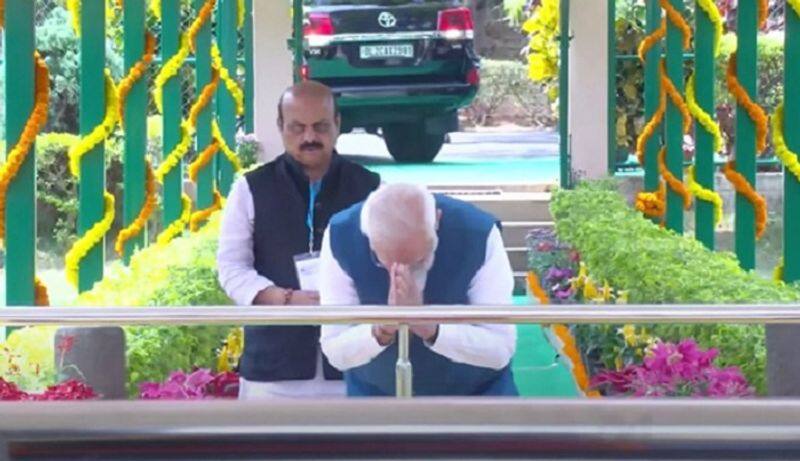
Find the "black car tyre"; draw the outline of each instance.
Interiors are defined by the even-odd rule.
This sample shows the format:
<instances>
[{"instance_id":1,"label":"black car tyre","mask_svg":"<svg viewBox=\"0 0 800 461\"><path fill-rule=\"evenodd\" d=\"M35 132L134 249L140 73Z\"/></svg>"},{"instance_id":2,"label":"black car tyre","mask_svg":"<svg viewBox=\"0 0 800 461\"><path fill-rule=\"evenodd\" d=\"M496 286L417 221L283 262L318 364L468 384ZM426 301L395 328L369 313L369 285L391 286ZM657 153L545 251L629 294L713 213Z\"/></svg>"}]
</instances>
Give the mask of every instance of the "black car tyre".
<instances>
[{"instance_id":1,"label":"black car tyre","mask_svg":"<svg viewBox=\"0 0 800 461\"><path fill-rule=\"evenodd\" d=\"M383 138L390 153L395 160L400 163L427 163L432 162L441 149L446 135L445 133L435 134L425 133L424 123L404 123L400 124L392 124L383 128Z\"/></svg>"}]
</instances>

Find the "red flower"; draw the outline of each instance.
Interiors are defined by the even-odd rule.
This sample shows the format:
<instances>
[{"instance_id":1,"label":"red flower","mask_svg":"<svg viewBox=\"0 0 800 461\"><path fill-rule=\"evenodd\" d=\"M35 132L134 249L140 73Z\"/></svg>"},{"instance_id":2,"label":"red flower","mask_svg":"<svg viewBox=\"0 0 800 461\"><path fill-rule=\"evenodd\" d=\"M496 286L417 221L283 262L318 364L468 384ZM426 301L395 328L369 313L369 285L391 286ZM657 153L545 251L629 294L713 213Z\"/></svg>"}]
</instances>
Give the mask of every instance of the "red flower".
<instances>
[{"instance_id":1,"label":"red flower","mask_svg":"<svg viewBox=\"0 0 800 461\"><path fill-rule=\"evenodd\" d=\"M61 338L56 346L56 348L61 355L63 355L69 352L73 349L76 339L74 335L66 335L61 337Z\"/></svg>"}]
</instances>

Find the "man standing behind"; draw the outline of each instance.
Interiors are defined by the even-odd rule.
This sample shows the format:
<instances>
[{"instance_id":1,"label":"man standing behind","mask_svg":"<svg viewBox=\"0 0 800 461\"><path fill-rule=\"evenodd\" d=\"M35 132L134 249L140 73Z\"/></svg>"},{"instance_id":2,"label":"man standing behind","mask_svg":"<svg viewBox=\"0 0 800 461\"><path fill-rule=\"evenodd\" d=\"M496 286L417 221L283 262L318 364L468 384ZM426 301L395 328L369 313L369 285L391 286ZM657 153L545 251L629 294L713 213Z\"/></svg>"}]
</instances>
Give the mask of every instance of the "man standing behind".
<instances>
[{"instance_id":1,"label":"man standing behind","mask_svg":"<svg viewBox=\"0 0 800 461\"><path fill-rule=\"evenodd\" d=\"M319 305L316 274L318 254L324 231L332 215L364 199L380 182L377 175L339 156L334 150L340 127L340 118L331 89L317 82L310 81L296 84L285 91L278 104L278 125L286 152L274 160L246 174L234 183L226 204L222 220L217 258L220 284L236 305ZM339 372L328 364L319 351L319 326L245 326L244 349L239 366L241 378L240 398L322 396L345 395Z\"/></svg>"},{"instance_id":2,"label":"man standing behind","mask_svg":"<svg viewBox=\"0 0 800 461\"><path fill-rule=\"evenodd\" d=\"M495 218L469 204L444 196L432 194L420 186L393 184L381 187L364 202L333 216L322 245L320 291L321 305L383 305L410 306L456 304L511 304L514 279ZM415 395L518 395L509 364L515 350L517 329L512 325L415 325L411 324L410 358L413 368L413 391ZM395 366L397 359L396 326L364 325L349 326L327 325L322 327L321 347L331 364L344 371L349 396L386 396L395 394Z\"/></svg>"}]
</instances>

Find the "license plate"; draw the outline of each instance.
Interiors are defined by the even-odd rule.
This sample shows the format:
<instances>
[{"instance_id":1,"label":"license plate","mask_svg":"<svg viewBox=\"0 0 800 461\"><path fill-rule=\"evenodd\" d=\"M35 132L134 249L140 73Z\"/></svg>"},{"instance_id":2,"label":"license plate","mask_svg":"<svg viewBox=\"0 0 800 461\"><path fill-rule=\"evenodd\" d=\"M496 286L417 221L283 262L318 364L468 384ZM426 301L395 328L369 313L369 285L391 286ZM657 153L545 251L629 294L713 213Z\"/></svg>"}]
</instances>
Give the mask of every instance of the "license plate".
<instances>
[{"instance_id":1,"label":"license plate","mask_svg":"<svg viewBox=\"0 0 800 461\"><path fill-rule=\"evenodd\" d=\"M364 45L360 47L360 59L375 59L398 58L413 58L414 55L413 44L391 44L389 45Z\"/></svg>"}]
</instances>

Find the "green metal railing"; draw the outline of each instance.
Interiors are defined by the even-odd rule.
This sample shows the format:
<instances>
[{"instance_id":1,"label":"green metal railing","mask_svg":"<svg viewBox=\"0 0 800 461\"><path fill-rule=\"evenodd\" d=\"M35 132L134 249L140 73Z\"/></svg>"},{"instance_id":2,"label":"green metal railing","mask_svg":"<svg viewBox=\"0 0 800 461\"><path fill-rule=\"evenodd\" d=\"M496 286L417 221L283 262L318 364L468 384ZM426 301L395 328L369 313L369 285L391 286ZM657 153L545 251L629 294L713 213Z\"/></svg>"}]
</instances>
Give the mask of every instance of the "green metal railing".
<instances>
[{"instance_id":1,"label":"green metal railing","mask_svg":"<svg viewBox=\"0 0 800 461\"><path fill-rule=\"evenodd\" d=\"M33 108L35 84L33 55L37 26L37 12L50 11L58 5L52 2L24 0L5 0L3 63L7 75L15 75L14 79L6 79L7 152L15 146ZM6 202L6 289L8 305L34 305L34 290L36 221L35 156L29 154L17 175L10 182ZM194 92L196 96L211 79L211 41L218 43L224 65L235 79L238 65L243 65L246 79L244 124L249 132L253 131L252 0L245 1L244 51L239 50L238 0L217 0L216 5L216 36L212 37L212 27L208 22L198 35L193 55L183 66L195 68ZM105 72L108 37L105 0L81 0L80 5L80 44L75 53L80 55L79 110L80 136L85 136L97 128L106 116ZM145 81L138 81L128 94L124 107L123 204L123 225L128 226L137 218L145 200L145 161L150 88ZM100 142L80 160L78 231L82 236L98 224L105 216L106 164L104 143ZM229 146L235 146L235 134L239 121L234 100L222 82L217 89L216 98L199 116L194 149L199 151L210 143L212 138L212 118L218 120L222 137ZM125 73L142 59L145 48L145 35L148 13L146 0L125 0L122 9L122 47ZM185 111L180 78L172 78L163 86L163 155L170 153L181 140L181 125ZM159 68L178 52L185 22L179 1L161 2L160 57L151 64L151 68ZM207 165L199 174L196 209L206 209L214 203L213 191L218 188L224 196L229 191L234 175L233 167L227 159L218 158ZM161 190L164 228L181 218L184 169L180 164L166 175ZM105 243L101 242L93 246L79 264L78 291L88 290L103 277ZM135 249L145 245L148 237L140 235L124 244L124 260L128 262ZM196 15L207 0L194 0L191 14Z\"/></svg>"},{"instance_id":2,"label":"green metal railing","mask_svg":"<svg viewBox=\"0 0 800 461\"><path fill-rule=\"evenodd\" d=\"M695 93L698 106L713 118L716 112L715 84L723 77L715 74L715 27L709 16L702 10L700 1L696 1L693 48L683 50L681 32L672 21L667 20L667 38L648 52L644 68L644 117L649 121L658 106L661 85L658 67L660 56L666 56L667 76L684 98L684 89L686 61L692 61L695 80ZM715 160L714 137L695 121L695 153L693 162L684 162L682 119L677 105L668 98L665 122L645 146L644 191L657 192L661 181L657 160L658 150L666 146L666 168L680 181L685 167L693 166L697 184L713 192L716 169L726 164ZM800 149L800 91L796 84L800 73L800 17L787 1L785 7L785 138L790 151L797 153ZM759 0L738 2L737 21L737 58L736 77L753 102L758 103L757 85L758 73L757 39L759 27ZM784 225L783 280L800 281L800 181L787 170L784 174ZM741 104L737 103L735 135L735 170L756 190L756 167L781 165L776 158L757 158L756 124ZM743 269L754 269L756 257L756 206L745 194L737 191L735 201L735 250ZM715 211L713 203L695 199L695 238L711 249L715 248ZM668 228L683 233L684 210L682 197L671 188L667 188L664 222ZM662 10L659 0L646 0L646 32L652 34L661 24ZM609 97L609 139L615 138L616 129L615 102ZM615 142L609 160L613 170L638 166L638 162L617 163L614 157L617 147ZM687 5L685 0L669 0L668 4L684 15ZM609 76L616 75L616 61L636 59L628 54L613 58ZM609 16L610 31L614 23L614 13ZM616 50L616 40L609 42L610 50Z\"/></svg>"}]
</instances>

